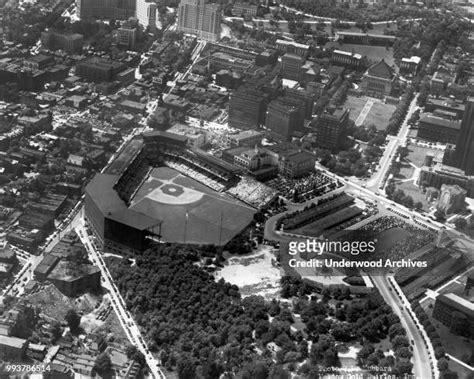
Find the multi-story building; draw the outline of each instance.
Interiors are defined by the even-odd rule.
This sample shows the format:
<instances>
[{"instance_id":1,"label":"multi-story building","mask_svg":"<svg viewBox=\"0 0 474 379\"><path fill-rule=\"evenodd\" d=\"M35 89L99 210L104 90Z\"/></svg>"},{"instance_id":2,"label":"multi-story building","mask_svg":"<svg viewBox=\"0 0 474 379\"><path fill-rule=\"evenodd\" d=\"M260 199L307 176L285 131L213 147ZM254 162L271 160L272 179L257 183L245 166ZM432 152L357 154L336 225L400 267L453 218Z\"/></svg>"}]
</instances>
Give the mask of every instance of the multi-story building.
<instances>
[{"instance_id":1,"label":"multi-story building","mask_svg":"<svg viewBox=\"0 0 474 379\"><path fill-rule=\"evenodd\" d=\"M309 45L302 44L291 41L284 40L278 39L276 42L277 49L284 54L288 53L297 55L306 58L308 54L309 49Z\"/></svg>"},{"instance_id":2,"label":"multi-story building","mask_svg":"<svg viewBox=\"0 0 474 379\"><path fill-rule=\"evenodd\" d=\"M98 57L92 57L81 61L76 64L76 75L89 81L97 83L104 82L108 82L113 81L117 74L125 69L125 66L120 62Z\"/></svg>"},{"instance_id":3,"label":"multi-story building","mask_svg":"<svg viewBox=\"0 0 474 379\"><path fill-rule=\"evenodd\" d=\"M137 39L137 28L133 27L122 27L118 29L117 34L117 41L118 45L127 47L131 49L133 49L135 46Z\"/></svg>"},{"instance_id":4,"label":"multi-story building","mask_svg":"<svg viewBox=\"0 0 474 379\"><path fill-rule=\"evenodd\" d=\"M453 334L462 335L469 337L473 335L474 325L474 303L471 302L453 293L449 293L447 294L439 295L436 299L433 311L433 317L448 327Z\"/></svg>"},{"instance_id":5,"label":"multi-story building","mask_svg":"<svg viewBox=\"0 0 474 379\"><path fill-rule=\"evenodd\" d=\"M314 97L313 93L309 91L291 88L285 89L285 98L292 99L299 102L303 106L304 110L304 115L305 119L310 119L312 118L314 102L315 97Z\"/></svg>"},{"instance_id":6,"label":"multi-story building","mask_svg":"<svg viewBox=\"0 0 474 379\"><path fill-rule=\"evenodd\" d=\"M234 3L232 11L234 15L239 16L245 16L247 15L255 17L257 14L258 9L258 5L257 4L253 4L249 2L238 2Z\"/></svg>"},{"instance_id":7,"label":"multi-story building","mask_svg":"<svg viewBox=\"0 0 474 379\"><path fill-rule=\"evenodd\" d=\"M253 130L246 130L236 134L232 135L228 135L227 142L230 147L236 147L245 146L252 147L256 145L260 145L263 137L261 133L257 131Z\"/></svg>"},{"instance_id":8,"label":"multi-story building","mask_svg":"<svg viewBox=\"0 0 474 379\"><path fill-rule=\"evenodd\" d=\"M365 72L361 85L362 89L366 92L372 95L379 96L388 96L391 94L394 84L396 80L396 75L392 67L391 67L382 59L381 61L373 65Z\"/></svg>"},{"instance_id":9,"label":"multi-story building","mask_svg":"<svg viewBox=\"0 0 474 379\"><path fill-rule=\"evenodd\" d=\"M335 65L339 65L356 69L359 69L364 67L366 63L366 59L360 54L339 50L334 50L331 55L330 63Z\"/></svg>"},{"instance_id":10,"label":"multi-story building","mask_svg":"<svg viewBox=\"0 0 474 379\"><path fill-rule=\"evenodd\" d=\"M264 123L265 119L266 105L267 105L266 100L262 93L253 89L241 89L232 92L230 96L229 107L229 125L232 127L242 129L256 129Z\"/></svg>"},{"instance_id":11,"label":"multi-story building","mask_svg":"<svg viewBox=\"0 0 474 379\"><path fill-rule=\"evenodd\" d=\"M314 170L315 166L315 156L307 152L303 151L292 151L283 155L279 161L279 170L280 174L286 177L293 178L301 177Z\"/></svg>"},{"instance_id":12,"label":"multi-story building","mask_svg":"<svg viewBox=\"0 0 474 379\"><path fill-rule=\"evenodd\" d=\"M416 56L413 56L409 58L402 58L400 65L400 71L402 72L409 73L413 74L417 72L420 66L421 58Z\"/></svg>"},{"instance_id":13,"label":"multi-story building","mask_svg":"<svg viewBox=\"0 0 474 379\"><path fill-rule=\"evenodd\" d=\"M261 150L257 147L253 149L249 149L242 152L241 154L234 156L234 164L239 167L241 167L249 171L257 170L263 167L269 166L271 162L271 158L265 151Z\"/></svg>"},{"instance_id":14,"label":"multi-story building","mask_svg":"<svg viewBox=\"0 0 474 379\"><path fill-rule=\"evenodd\" d=\"M99 19L118 19L123 20L128 19L131 17L135 17L136 13L136 0L77 0L77 13L80 19L94 18Z\"/></svg>"},{"instance_id":15,"label":"multi-story building","mask_svg":"<svg viewBox=\"0 0 474 379\"><path fill-rule=\"evenodd\" d=\"M474 97L470 97L467 102L460 129L459 137L456 144L455 155L455 165L465 171L466 175L474 175Z\"/></svg>"},{"instance_id":16,"label":"multi-story building","mask_svg":"<svg viewBox=\"0 0 474 379\"><path fill-rule=\"evenodd\" d=\"M441 98L429 96L426 101L425 107L425 111L433 113L444 114L446 118L458 119L462 119L465 109L465 105L458 101L451 99L452 98L440 97ZM448 117L448 115L452 115L452 117Z\"/></svg>"},{"instance_id":17,"label":"multi-story building","mask_svg":"<svg viewBox=\"0 0 474 379\"><path fill-rule=\"evenodd\" d=\"M269 104L266 119L266 126L274 137L281 140L290 141L295 131L302 129L302 121L300 108L294 105L291 105L281 100L274 100Z\"/></svg>"},{"instance_id":18,"label":"multi-story building","mask_svg":"<svg viewBox=\"0 0 474 379\"><path fill-rule=\"evenodd\" d=\"M437 204L437 209L443 210L446 214L463 211L465 207L466 190L457 185L450 185L442 184L441 189Z\"/></svg>"},{"instance_id":19,"label":"multi-story building","mask_svg":"<svg viewBox=\"0 0 474 379\"><path fill-rule=\"evenodd\" d=\"M331 150L336 150L339 144L342 132L347 126L349 119L349 115L350 111L347 109L337 109L333 112L327 112L319 116L316 122L316 143L318 147Z\"/></svg>"},{"instance_id":20,"label":"multi-story building","mask_svg":"<svg viewBox=\"0 0 474 379\"><path fill-rule=\"evenodd\" d=\"M467 196L472 197L474 196L474 176L467 176L465 172L461 169L443 164L437 164L431 167L423 166L421 169L419 178L417 184L426 187L433 187L440 189L443 184L449 184L458 185L467 191Z\"/></svg>"},{"instance_id":21,"label":"multi-story building","mask_svg":"<svg viewBox=\"0 0 474 379\"><path fill-rule=\"evenodd\" d=\"M156 29L157 25L158 14L157 5L154 1L150 0L136 0L136 17L140 25L141 25L145 28Z\"/></svg>"},{"instance_id":22,"label":"multi-story building","mask_svg":"<svg viewBox=\"0 0 474 379\"><path fill-rule=\"evenodd\" d=\"M19 338L7 336L0 335L0 357L4 357L7 360L12 360L15 362L21 362L25 355L26 351L26 347L28 344L27 340Z\"/></svg>"},{"instance_id":23,"label":"multi-story building","mask_svg":"<svg viewBox=\"0 0 474 379\"><path fill-rule=\"evenodd\" d=\"M379 34L373 34L352 32L338 31L336 33L335 40L344 43L353 44L374 45L378 45L383 46L392 45L396 39L395 36Z\"/></svg>"},{"instance_id":24,"label":"multi-story building","mask_svg":"<svg viewBox=\"0 0 474 379\"><path fill-rule=\"evenodd\" d=\"M84 43L83 36L80 34L74 33L70 33L48 30L41 33L41 40L42 46L49 50L62 50L69 53L76 53L81 51Z\"/></svg>"},{"instance_id":25,"label":"multi-story building","mask_svg":"<svg viewBox=\"0 0 474 379\"><path fill-rule=\"evenodd\" d=\"M305 59L298 55L291 53L287 53L281 57L281 74L283 78L295 81L300 81L302 77L302 69L305 63Z\"/></svg>"},{"instance_id":26,"label":"multi-story building","mask_svg":"<svg viewBox=\"0 0 474 379\"><path fill-rule=\"evenodd\" d=\"M418 130L417 137L426 140L444 143L456 143L459 137L461 122L457 121L454 121L428 114L425 114L420 117Z\"/></svg>"},{"instance_id":27,"label":"multi-story building","mask_svg":"<svg viewBox=\"0 0 474 379\"><path fill-rule=\"evenodd\" d=\"M181 1L178 7L178 30L184 33L193 34L205 40L212 41L216 41L220 39L221 18L221 9L219 5L215 4L207 3L206 0L181 0Z\"/></svg>"}]
</instances>

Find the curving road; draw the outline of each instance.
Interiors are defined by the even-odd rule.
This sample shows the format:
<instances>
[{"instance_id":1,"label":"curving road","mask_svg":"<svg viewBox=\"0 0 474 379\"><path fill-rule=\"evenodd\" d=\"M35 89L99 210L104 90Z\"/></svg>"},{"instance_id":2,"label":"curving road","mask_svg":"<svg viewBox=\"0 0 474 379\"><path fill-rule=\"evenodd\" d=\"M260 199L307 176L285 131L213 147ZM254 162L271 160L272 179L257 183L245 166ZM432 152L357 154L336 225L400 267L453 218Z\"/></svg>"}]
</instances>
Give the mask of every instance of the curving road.
<instances>
[{"instance_id":1,"label":"curving road","mask_svg":"<svg viewBox=\"0 0 474 379\"><path fill-rule=\"evenodd\" d=\"M414 320L410 314L411 311L408 306L397 294L390 282L389 277L385 276L372 276L371 278L373 282L386 302L400 318L401 322L407 333L408 340L412 341L413 355L413 370L414 374L417 379L426 379L435 377L432 371L430 356L430 349L425 343L425 338L422 333L418 328Z\"/></svg>"}]
</instances>

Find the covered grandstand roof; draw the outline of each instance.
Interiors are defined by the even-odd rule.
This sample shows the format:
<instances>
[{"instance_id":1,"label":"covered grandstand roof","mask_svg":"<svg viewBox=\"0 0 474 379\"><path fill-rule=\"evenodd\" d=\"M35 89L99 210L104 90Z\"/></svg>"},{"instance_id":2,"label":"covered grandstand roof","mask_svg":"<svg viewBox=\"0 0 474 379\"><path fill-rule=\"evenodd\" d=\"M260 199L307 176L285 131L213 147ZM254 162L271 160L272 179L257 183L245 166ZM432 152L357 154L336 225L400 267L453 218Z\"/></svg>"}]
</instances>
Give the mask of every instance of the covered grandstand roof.
<instances>
[{"instance_id":1,"label":"covered grandstand roof","mask_svg":"<svg viewBox=\"0 0 474 379\"><path fill-rule=\"evenodd\" d=\"M139 230L146 230L161 222L160 220L132 210L128 208L124 201L120 198L118 194L113 188L118 179L120 175L100 174L95 176L93 180L89 184L86 189L87 193L93 198L96 205L104 216L110 219L132 227Z\"/></svg>"}]
</instances>

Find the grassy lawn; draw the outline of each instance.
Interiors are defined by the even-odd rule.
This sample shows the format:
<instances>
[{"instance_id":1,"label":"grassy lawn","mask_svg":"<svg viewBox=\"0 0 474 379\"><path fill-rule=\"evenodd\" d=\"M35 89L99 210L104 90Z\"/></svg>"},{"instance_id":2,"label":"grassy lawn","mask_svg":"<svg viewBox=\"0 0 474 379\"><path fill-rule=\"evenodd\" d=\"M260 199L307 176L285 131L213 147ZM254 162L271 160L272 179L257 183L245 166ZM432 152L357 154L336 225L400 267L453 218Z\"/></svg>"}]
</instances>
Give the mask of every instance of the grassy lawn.
<instances>
[{"instance_id":1,"label":"grassy lawn","mask_svg":"<svg viewBox=\"0 0 474 379\"><path fill-rule=\"evenodd\" d=\"M392 114L396 108L394 105L386 104L376 101L372 106L363 123L366 126L373 125L379 130L385 130L390 118ZM350 120L356 121L368 99L368 97L360 97L348 96L348 97L343 107L350 109Z\"/></svg>"},{"instance_id":2,"label":"grassy lawn","mask_svg":"<svg viewBox=\"0 0 474 379\"><path fill-rule=\"evenodd\" d=\"M443 151L440 150L423 147L412 144L408 145L409 153L406 160L411 162L418 167L423 167L426 155L433 155L435 160L442 160L443 155Z\"/></svg>"},{"instance_id":3,"label":"grassy lawn","mask_svg":"<svg viewBox=\"0 0 474 379\"><path fill-rule=\"evenodd\" d=\"M400 173L397 175L395 177L396 180L403 180L412 178L415 170L415 168L411 165L405 161L402 161L401 164Z\"/></svg>"},{"instance_id":4,"label":"grassy lawn","mask_svg":"<svg viewBox=\"0 0 474 379\"><path fill-rule=\"evenodd\" d=\"M374 125L379 130L385 130L389 122L389 120L393 112L395 111L396 107L395 105L381 103L375 102L372 106L364 122L364 125Z\"/></svg>"},{"instance_id":5,"label":"grassy lawn","mask_svg":"<svg viewBox=\"0 0 474 379\"><path fill-rule=\"evenodd\" d=\"M415 203L419 201L423 204L423 208L421 208L425 211L429 211L429 204L424 195L417 186L414 185L412 181L407 181L409 182L401 182L399 183L395 182L397 190L398 189L402 189L405 193L407 195L411 196L413 199Z\"/></svg>"},{"instance_id":6,"label":"grassy lawn","mask_svg":"<svg viewBox=\"0 0 474 379\"><path fill-rule=\"evenodd\" d=\"M362 97L348 96L346 102L345 101L344 107L350 109L350 114L349 116L352 121L356 121L368 98Z\"/></svg>"}]
</instances>

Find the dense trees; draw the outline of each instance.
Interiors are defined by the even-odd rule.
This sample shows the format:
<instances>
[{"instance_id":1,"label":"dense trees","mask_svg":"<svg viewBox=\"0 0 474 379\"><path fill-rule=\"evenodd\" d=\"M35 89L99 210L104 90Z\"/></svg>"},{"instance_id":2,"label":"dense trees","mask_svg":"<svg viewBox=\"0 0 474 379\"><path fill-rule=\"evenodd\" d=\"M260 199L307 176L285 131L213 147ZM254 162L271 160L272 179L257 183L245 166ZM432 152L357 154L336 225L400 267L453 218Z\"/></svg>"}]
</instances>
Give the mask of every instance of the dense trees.
<instances>
[{"instance_id":1,"label":"dense trees","mask_svg":"<svg viewBox=\"0 0 474 379\"><path fill-rule=\"evenodd\" d=\"M73 332L74 333L78 331L80 325L81 317L74 309L69 309L65 316L65 319L69 326L72 333Z\"/></svg>"}]
</instances>

